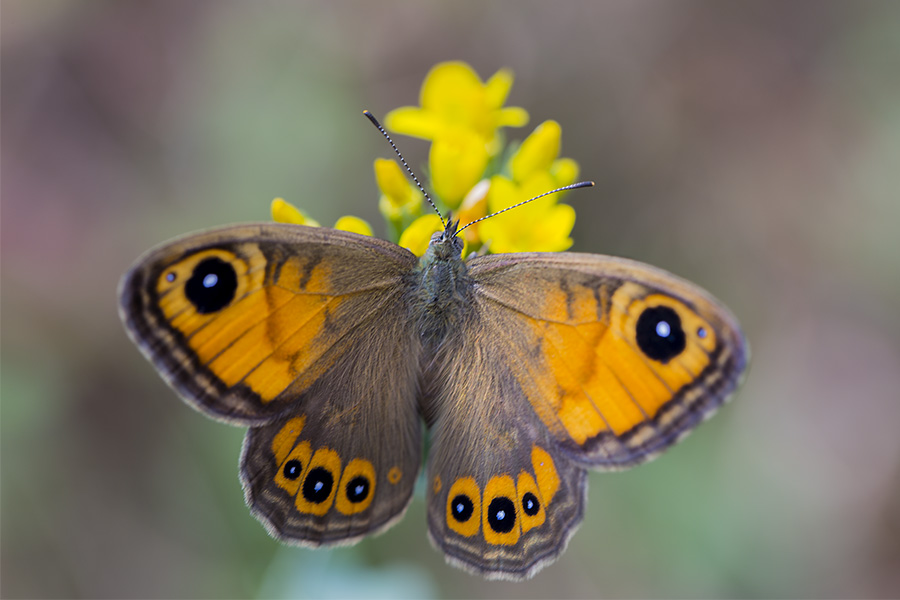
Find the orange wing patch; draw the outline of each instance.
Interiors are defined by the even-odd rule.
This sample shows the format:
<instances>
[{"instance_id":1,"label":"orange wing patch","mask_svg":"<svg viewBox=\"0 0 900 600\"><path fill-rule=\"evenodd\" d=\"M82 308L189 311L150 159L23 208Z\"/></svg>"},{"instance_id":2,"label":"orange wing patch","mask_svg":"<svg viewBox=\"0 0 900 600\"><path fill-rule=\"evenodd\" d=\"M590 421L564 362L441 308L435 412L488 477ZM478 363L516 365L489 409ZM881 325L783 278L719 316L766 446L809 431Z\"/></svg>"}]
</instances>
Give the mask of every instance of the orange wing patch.
<instances>
[{"instance_id":1,"label":"orange wing patch","mask_svg":"<svg viewBox=\"0 0 900 600\"><path fill-rule=\"evenodd\" d=\"M521 522L522 532L526 533L531 529L543 525L546 519L546 512L542 501L540 492L533 476L526 471L522 471L519 475L517 483L518 500L519 504L517 507L521 512Z\"/></svg>"},{"instance_id":2,"label":"orange wing patch","mask_svg":"<svg viewBox=\"0 0 900 600\"><path fill-rule=\"evenodd\" d=\"M662 406L673 399L679 390L697 379L710 362L710 353L717 347L713 328L684 303L664 294L648 294L645 287L625 282L610 295L603 284L596 290L584 286L550 291L537 319L518 312L519 322L529 325L525 334L541 360L524 358L512 362L519 370L517 376L538 416L557 437L566 437L581 445L607 431L619 436L654 418ZM512 352L518 346L511 343Z\"/></svg>"},{"instance_id":3,"label":"orange wing patch","mask_svg":"<svg viewBox=\"0 0 900 600\"><path fill-rule=\"evenodd\" d=\"M447 493L446 521L451 530L466 537L471 537L478 533L481 521L481 490L473 477L466 477L455 480Z\"/></svg>"},{"instance_id":4,"label":"orange wing patch","mask_svg":"<svg viewBox=\"0 0 900 600\"><path fill-rule=\"evenodd\" d=\"M292 448L284 460L280 465L278 470L275 475L274 480L276 484L287 492L292 497L297 495L304 476L307 472L313 455L313 451L311 445L308 441L303 441Z\"/></svg>"},{"instance_id":5,"label":"orange wing patch","mask_svg":"<svg viewBox=\"0 0 900 600\"><path fill-rule=\"evenodd\" d=\"M336 495L337 485L341 472L341 459L337 452L328 448L319 448L312 457L301 478L300 490L295 497L295 506L299 512L320 516L326 514L330 509Z\"/></svg>"},{"instance_id":6,"label":"orange wing patch","mask_svg":"<svg viewBox=\"0 0 900 600\"><path fill-rule=\"evenodd\" d=\"M234 298L241 298L250 291L258 289L262 286L265 275L266 258L254 244L245 244L240 247L241 255L222 249L215 249L198 252L167 268L161 273L156 284L156 291L159 297L159 307L169 322L185 336L189 336L216 319L216 313L199 313L185 292L185 282L189 281L197 266L206 260L217 259L231 266L234 270L237 286L234 292Z\"/></svg>"},{"instance_id":7,"label":"orange wing patch","mask_svg":"<svg viewBox=\"0 0 900 600\"><path fill-rule=\"evenodd\" d=\"M553 460L547 451L535 445L532 450L532 464L536 478L537 485L545 505L549 505L560 486L560 479Z\"/></svg>"},{"instance_id":8,"label":"orange wing patch","mask_svg":"<svg viewBox=\"0 0 900 600\"><path fill-rule=\"evenodd\" d=\"M474 477L462 477L453 482L446 496L446 523L451 530L465 537L472 537L482 530L485 541L490 544L508 546L517 544L523 534L544 524L546 520L546 510L560 486L560 478L550 454L539 446L533 446L531 454L533 472L522 470L515 480L510 475L502 474L491 477L485 485L483 494Z\"/></svg>"},{"instance_id":9,"label":"orange wing patch","mask_svg":"<svg viewBox=\"0 0 900 600\"><path fill-rule=\"evenodd\" d=\"M375 469L371 462L367 460L357 458L350 461L344 469L337 494L336 507L342 514L349 515L360 513L368 508L374 498L375 486Z\"/></svg>"},{"instance_id":10,"label":"orange wing patch","mask_svg":"<svg viewBox=\"0 0 900 600\"><path fill-rule=\"evenodd\" d=\"M326 514L333 506L344 515L352 515L364 512L372 503L375 495L377 478L374 465L367 459L353 458L342 468L341 456L331 448L321 447L314 450L308 440L299 440L306 419L304 415L287 420L274 437L271 446L278 468L274 476L274 483L294 498L294 506L298 512L320 516Z\"/></svg>"},{"instance_id":11,"label":"orange wing patch","mask_svg":"<svg viewBox=\"0 0 900 600\"><path fill-rule=\"evenodd\" d=\"M302 416L293 418L287 421L280 431L275 436L272 443L271 448L278 464L282 465L294 446L305 424L306 416Z\"/></svg>"},{"instance_id":12,"label":"orange wing patch","mask_svg":"<svg viewBox=\"0 0 900 600\"><path fill-rule=\"evenodd\" d=\"M488 543L496 545L514 545L519 539L521 532L521 525L516 504L517 495L515 483L509 475L502 475L491 478L485 486L483 504L482 502L483 518L482 526L485 539Z\"/></svg>"},{"instance_id":13,"label":"orange wing patch","mask_svg":"<svg viewBox=\"0 0 900 600\"><path fill-rule=\"evenodd\" d=\"M321 359L336 340L325 338L327 316L338 310L344 298L333 294L330 269L324 261L308 263L299 257L288 258L276 269L267 269L267 260L255 244L243 244L234 252L218 249L198 252L162 272L157 283L157 291L160 295L159 307L172 326L182 334L199 361L228 387L242 383L255 392L264 404L276 398L290 386L294 393L302 392L332 364ZM197 266L210 259L219 260L233 271L234 282L232 299L217 311L204 312L190 293L188 281L197 274Z\"/></svg>"}]
</instances>

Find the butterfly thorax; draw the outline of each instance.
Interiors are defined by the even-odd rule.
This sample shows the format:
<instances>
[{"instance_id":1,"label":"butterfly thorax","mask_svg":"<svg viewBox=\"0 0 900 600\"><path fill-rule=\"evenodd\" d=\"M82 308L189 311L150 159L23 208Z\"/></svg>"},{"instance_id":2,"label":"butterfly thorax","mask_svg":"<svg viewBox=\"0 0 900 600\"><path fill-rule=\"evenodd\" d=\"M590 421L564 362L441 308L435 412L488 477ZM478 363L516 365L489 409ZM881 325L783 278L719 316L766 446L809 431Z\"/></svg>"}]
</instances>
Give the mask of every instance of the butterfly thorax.
<instances>
[{"instance_id":1,"label":"butterfly thorax","mask_svg":"<svg viewBox=\"0 0 900 600\"><path fill-rule=\"evenodd\" d=\"M426 253L420 260L416 274L417 278L416 287L417 300L414 304L421 334L426 345L439 344L445 337L448 331L459 325L459 321L464 313L463 309L470 301L468 297L472 289L467 267L461 256L464 242L456 235L457 223L450 222L444 231L433 235Z\"/></svg>"}]
</instances>

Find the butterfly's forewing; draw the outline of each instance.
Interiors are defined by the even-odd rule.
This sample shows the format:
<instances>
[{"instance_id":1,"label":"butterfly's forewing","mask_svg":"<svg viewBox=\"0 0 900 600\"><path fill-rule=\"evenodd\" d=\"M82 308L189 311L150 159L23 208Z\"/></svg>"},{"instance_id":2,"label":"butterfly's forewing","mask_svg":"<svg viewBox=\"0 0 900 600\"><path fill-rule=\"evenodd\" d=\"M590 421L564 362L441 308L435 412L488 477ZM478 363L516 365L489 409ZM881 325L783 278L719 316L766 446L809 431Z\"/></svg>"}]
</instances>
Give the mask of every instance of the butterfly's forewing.
<instances>
[{"instance_id":1,"label":"butterfly's forewing","mask_svg":"<svg viewBox=\"0 0 900 600\"><path fill-rule=\"evenodd\" d=\"M216 418L252 427L245 441L241 472L249 505L273 534L292 542L314 544L348 542L389 524L407 506L420 461L421 435L416 406L418 339L406 320L408 279L417 259L408 251L383 241L333 230L272 224L227 228L182 238L149 252L127 273L120 287L120 309L129 334L184 400Z\"/></svg>"},{"instance_id":2,"label":"butterfly's forewing","mask_svg":"<svg viewBox=\"0 0 900 600\"><path fill-rule=\"evenodd\" d=\"M561 253L500 255L477 258L469 263L478 294L491 308L516 322L516 328L491 332L505 343L514 377L526 394L532 410L568 455L590 467L619 470L648 460L675 443L711 414L730 396L746 367L748 348L735 318L704 290L659 269L624 259L594 255Z\"/></svg>"}]
</instances>

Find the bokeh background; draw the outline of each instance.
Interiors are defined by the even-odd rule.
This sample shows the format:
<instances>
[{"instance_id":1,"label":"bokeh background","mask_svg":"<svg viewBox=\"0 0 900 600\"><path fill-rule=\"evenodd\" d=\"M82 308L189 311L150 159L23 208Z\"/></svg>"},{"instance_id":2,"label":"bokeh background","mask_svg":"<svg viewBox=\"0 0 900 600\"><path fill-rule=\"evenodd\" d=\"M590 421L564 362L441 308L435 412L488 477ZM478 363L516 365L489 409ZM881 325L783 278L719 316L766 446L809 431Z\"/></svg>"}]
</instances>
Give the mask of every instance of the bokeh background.
<instances>
[{"instance_id":1,"label":"bokeh background","mask_svg":"<svg viewBox=\"0 0 900 600\"><path fill-rule=\"evenodd\" d=\"M2 597L770 597L898 597L900 590L900 4L889 1L720 3L699 1L531 2L315 2L2 0L2 584ZM346 213L365 217L384 235L372 169L375 157L391 157L389 148L361 115L417 103L419 85L432 64L449 59L468 60L484 78L507 66L517 77L508 103L531 111L531 126L507 134L519 140L544 119L555 118L563 127L563 155L574 158L597 187L568 196L578 213L575 250L628 256L663 267L707 287L738 314L754 351L748 379L735 400L685 442L657 461L624 474L593 474L585 521L561 559L526 584L487 582L448 566L427 541L421 490L402 523L352 548L312 551L286 547L270 539L244 506L236 469L243 431L206 420L180 402L127 340L116 313L116 281L138 254L173 235L224 223L268 219L270 199L282 195L327 224ZM407 159L424 172L427 143L400 137Z\"/></svg>"}]
</instances>

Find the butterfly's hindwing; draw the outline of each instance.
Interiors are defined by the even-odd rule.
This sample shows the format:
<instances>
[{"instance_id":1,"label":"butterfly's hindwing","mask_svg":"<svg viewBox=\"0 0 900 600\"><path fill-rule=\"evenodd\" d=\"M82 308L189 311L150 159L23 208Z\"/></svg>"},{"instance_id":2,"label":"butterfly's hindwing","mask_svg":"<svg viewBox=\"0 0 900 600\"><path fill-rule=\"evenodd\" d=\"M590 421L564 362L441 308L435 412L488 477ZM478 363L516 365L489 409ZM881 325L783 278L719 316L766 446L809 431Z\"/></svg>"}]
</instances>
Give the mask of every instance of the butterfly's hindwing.
<instances>
[{"instance_id":1,"label":"butterfly's hindwing","mask_svg":"<svg viewBox=\"0 0 900 600\"><path fill-rule=\"evenodd\" d=\"M354 345L321 377L295 399L296 411L248 432L241 462L241 476L249 507L275 536L288 542L311 546L354 542L363 536L386 528L401 516L410 501L421 462L422 428L416 408L418 339L398 313L360 323L354 331Z\"/></svg>"},{"instance_id":2,"label":"butterfly's hindwing","mask_svg":"<svg viewBox=\"0 0 900 600\"><path fill-rule=\"evenodd\" d=\"M429 539L454 563L490 578L525 579L558 556L582 519L586 492L586 471L567 457L529 406L527 397L512 372L497 327L505 324L491 321L477 301L468 308L462 335L452 335L438 353L427 412L435 415L427 474Z\"/></svg>"}]
</instances>

